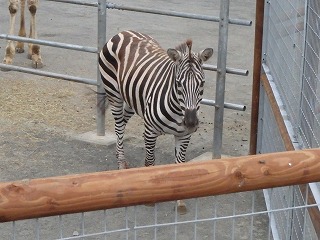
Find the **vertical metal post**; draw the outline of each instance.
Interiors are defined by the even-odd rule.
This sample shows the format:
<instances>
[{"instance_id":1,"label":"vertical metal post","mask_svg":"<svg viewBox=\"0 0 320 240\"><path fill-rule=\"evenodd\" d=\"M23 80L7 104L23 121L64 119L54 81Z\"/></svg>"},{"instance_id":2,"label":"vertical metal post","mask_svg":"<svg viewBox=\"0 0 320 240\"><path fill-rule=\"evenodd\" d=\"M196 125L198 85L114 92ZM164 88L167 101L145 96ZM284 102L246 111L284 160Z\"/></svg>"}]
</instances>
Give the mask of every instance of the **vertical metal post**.
<instances>
[{"instance_id":1,"label":"vertical metal post","mask_svg":"<svg viewBox=\"0 0 320 240\"><path fill-rule=\"evenodd\" d=\"M219 31L218 54L217 67L216 90L216 103L214 121L213 151L213 158L221 158L222 141L223 125L224 106L225 90L226 66L227 55L228 33L229 9L229 0L220 0L220 14Z\"/></svg>"},{"instance_id":2,"label":"vertical metal post","mask_svg":"<svg viewBox=\"0 0 320 240\"><path fill-rule=\"evenodd\" d=\"M105 111L106 107L105 92L102 82L98 66L97 67L97 114L96 118L97 130L97 135L100 136L104 136L105 134ZM106 42L106 0L98 0L98 51L98 55L101 50Z\"/></svg>"}]
</instances>

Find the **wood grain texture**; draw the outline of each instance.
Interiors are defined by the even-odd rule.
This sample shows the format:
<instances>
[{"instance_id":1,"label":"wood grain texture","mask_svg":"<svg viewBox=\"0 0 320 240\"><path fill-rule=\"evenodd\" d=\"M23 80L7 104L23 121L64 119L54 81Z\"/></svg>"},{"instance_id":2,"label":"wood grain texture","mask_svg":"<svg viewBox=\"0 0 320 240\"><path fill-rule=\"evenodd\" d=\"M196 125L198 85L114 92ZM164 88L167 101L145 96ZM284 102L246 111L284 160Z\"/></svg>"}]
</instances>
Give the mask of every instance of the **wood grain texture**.
<instances>
[{"instance_id":1,"label":"wood grain texture","mask_svg":"<svg viewBox=\"0 0 320 240\"><path fill-rule=\"evenodd\" d=\"M257 145L257 137L258 127L259 109L260 87L261 66L262 60L262 49L263 35L264 15L264 11L265 1L261 0L256 2L256 8L255 31L254 54L253 59L254 61L253 66L252 91L251 112L250 135L250 144L249 155L256 155Z\"/></svg>"},{"instance_id":2,"label":"wood grain texture","mask_svg":"<svg viewBox=\"0 0 320 240\"><path fill-rule=\"evenodd\" d=\"M75 175L0 183L0 222L39 217L120 207L181 199L214 195L245 191L320 181L320 148L308 150L256 155L235 158L212 160L202 162L160 166Z\"/></svg>"}]
</instances>

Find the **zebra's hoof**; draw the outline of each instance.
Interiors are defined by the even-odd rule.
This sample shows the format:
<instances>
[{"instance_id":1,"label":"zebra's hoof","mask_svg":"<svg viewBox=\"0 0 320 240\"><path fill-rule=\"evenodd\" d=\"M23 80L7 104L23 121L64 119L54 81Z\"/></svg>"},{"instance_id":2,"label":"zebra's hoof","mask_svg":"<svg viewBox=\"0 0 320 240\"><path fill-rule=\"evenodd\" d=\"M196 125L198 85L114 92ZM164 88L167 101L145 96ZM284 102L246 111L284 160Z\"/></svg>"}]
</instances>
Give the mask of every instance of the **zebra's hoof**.
<instances>
[{"instance_id":1,"label":"zebra's hoof","mask_svg":"<svg viewBox=\"0 0 320 240\"><path fill-rule=\"evenodd\" d=\"M129 167L127 162L125 161L121 161L123 162L119 163L118 168L119 170L124 169L128 169Z\"/></svg>"},{"instance_id":2,"label":"zebra's hoof","mask_svg":"<svg viewBox=\"0 0 320 240\"><path fill-rule=\"evenodd\" d=\"M177 206L177 212L181 215L185 215L187 213L187 209L186 205L183 201L179 200L177 202L176 208Z\"/></svg>"},{"instance_id":3,"label":"zebra's hoof","mask_svg":"<svg viewBox=\"0 0 320 240\"><path fill-rule=\"evenodd\" d=\"M177 212L181 215L185 215L187 213L187 209L186 206L177 206Z\"/></svg>"}]
</instances>

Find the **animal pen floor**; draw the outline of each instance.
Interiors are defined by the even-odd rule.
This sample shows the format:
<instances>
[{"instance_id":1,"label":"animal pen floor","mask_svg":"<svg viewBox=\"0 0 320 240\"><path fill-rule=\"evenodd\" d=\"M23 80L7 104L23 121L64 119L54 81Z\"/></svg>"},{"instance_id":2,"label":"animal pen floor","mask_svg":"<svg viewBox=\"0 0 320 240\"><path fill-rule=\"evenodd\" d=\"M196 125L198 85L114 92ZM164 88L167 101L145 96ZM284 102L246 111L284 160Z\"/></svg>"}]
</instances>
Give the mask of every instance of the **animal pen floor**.
<instances>
[{"instance_id":1,"label":"animal pen floor","mask_svg":"<svg viewBox=\"0 0 320 240\"><path fill-rule=\"evenodd\" d=\"M109 170L116 170L115 145L106 146L77 140L75 136L95 129L96 96L94 92L95 88L80 84L15 72L0 72L0 181L7 181ZM226 102L242 104L247 106L247 112L240 112L225 109L223 145L222 153L231 156L242 156L248 154L253 50L254 27L245 27L229 25L228 66L250 70L249 78L227 74L226 93ZM164 48L173 47L188 38L193 38L195 51L212 46L217 53L218 29L217 23L158 16L113 10L108 10L107 29L107 39L121 30L132 29L147 33L154 37ZM37 20L38 38L46 40L89 46L96 46L96 9L94 8L42 1L39 8ZM95 79L97 70L96 65L96 56L91 54L47 47L41 47L45 70ZM207 215L215 202L220 215L224 215L233 210L236 198L236 208L240 213L252 208L252 192L233 195L212 197L196 200L188 200L188 214L178 217L185 220L194 219L196 204L198 217ZM214 108L202 105L200 109L200 128L192 137L187 153L188 161L212 149ZM135 115L127 125L125 148L130 167L140 167L144 165L143 122ZM166 9L219 16L219 1L200 1L196 4L176 1L164 4L155 0L150 7L150 1L143 0L138 3L134 1L124 1L130 6L142 6L160 9ZM174 163L173 136L159 136L156 151L156 164ZM230 17L254 20L254 4L250 1L231 0ZM254 219L253 239L266 239L268 232L268 216L260 216ZM70 236L80 231L79 215L64 216L64 236ZM162 222L174 217L173 202L157 204L158 217ZM248 219L235 221L236 230L234 239L247 239L250 234ZM204 98L214 99L215 91L215 73L206 71L206 84ZM15 239L34 239L34 227L28 222L22 222ZM139 211L138 222L152 222L154 218L154 207L139 206L135 209ZM217 232L216 239L227 239L231 236L230 227L233 221L228 220L216 225ZM188 224L178 226L178 239L193 239L194 229ZM209 239L212 223L202 223L197 225L198 239ZM6 33L9 26L9 14L4 6L0 11L1 33ZM108 213L112 218L112 224L120 226L123 222L124 209L115 209ZM86 213L89 232L98 225L100 213ZM55 222L54 218L44 219L43 230L49 234L45 239L54 239L60 237L49 233ZM31 66L24 52L15 56L15 64L19 66ZM264 210L265 206L262 194L259 190L255 194L256 208ZM158 239L172 239L170 227L158 231ZM113 132L113 120L108 109L106 119L106 127L109 132ZM8 224L0 224L1 236L8 236L11 228ZM138 232L138 239L149 239L154 230ZM128 225L131 224L134 208L128 208ZM4 54L6 41L0 40L0 51ZM106 239L121 239L120 234ZM209 63L216 64L216 54ZM88 239L101 239L97 237Z\"/></svg>"}]
</instances>

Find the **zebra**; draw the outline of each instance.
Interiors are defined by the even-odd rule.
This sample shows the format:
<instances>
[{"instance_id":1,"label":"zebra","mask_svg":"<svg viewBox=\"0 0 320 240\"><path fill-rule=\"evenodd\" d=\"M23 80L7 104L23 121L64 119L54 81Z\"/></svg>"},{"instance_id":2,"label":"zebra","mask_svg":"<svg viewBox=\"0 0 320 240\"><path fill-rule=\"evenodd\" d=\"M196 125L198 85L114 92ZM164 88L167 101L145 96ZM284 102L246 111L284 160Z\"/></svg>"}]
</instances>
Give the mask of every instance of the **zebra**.
<instances>
[{"instance_id":1,"label":"zebra","mask_svg":"<svg viewBox=\"0 0 320 240\"><path fill-rule=\"evenodd\" d=\"M112 37L104 46L99 55L99 69L102 80L115 122L115 132L117 137L116 148L116 156L119 169L127 168L123 147L123 140L125 127L131 116L135 113L144 119L145 166L153 166L155 162L154 151L157 137L162 134L173 134L175 138L175 163L185 163L185 153L190 140L191 134L197 130L199 124L198 113L204 89L204 72L201 64L208 60L213 54L213 48L207 48L198 53L191 52L192 40L188 40L174 49L170 47L166 52L156 40L145 34L134 31L123 31Z\"/></svg>"}]
</instances>

